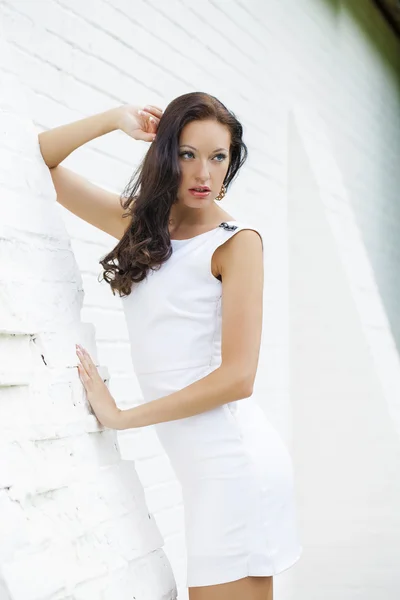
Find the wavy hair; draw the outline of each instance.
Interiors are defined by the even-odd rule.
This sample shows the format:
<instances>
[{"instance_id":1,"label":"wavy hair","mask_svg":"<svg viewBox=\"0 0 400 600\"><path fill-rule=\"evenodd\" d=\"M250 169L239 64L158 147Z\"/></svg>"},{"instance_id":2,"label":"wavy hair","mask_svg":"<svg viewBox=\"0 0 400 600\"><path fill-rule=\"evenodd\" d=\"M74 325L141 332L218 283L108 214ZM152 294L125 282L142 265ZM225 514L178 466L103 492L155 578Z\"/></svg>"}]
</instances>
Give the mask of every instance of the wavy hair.
<instances>
[{"instance_id":1,"label":"wavy hair","mask_svg":"<svg viewBox=\"0 0 400 600\"><path fill-rule=\"evenodd\" d=\"M179 159L179 141L181 132L185 125L194 120L214 120L226 126L231 133L230 154L230 162L223 184L228 188L247 158L248 150L242 139L243 127L232 112L227 109L218 99L209 94L201 92L191 92L178 97L169 103L159 122L155 138L121 195L120 200L122 208L127 211L122 217L131 217L131 221L123 236L115 247L99 262L104 268L103 278L111 287L113 294L117 291L120 296L128 296L131 292L132 284L143 280L150 269L157 270L170 258L172 251L168 224L171 206L176 202L181 177Z\"/></svg>"}]
</instances>

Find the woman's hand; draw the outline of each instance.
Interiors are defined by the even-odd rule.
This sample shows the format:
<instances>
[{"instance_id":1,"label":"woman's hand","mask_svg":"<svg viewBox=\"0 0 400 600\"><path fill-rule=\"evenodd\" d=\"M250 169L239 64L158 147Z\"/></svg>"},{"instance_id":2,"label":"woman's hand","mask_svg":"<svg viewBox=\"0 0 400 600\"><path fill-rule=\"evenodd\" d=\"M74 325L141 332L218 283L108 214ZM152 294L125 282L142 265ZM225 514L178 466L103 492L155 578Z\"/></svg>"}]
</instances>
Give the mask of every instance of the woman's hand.
<instances>
[{"instance_id":1,"label":"woman's hand","mask_svg":"<svg viewBox=\"0 0 400 600\"><path fill-rule=\"evenodd\" d=\"M144 107L136 105L124 105L117 108L117 127L124 132L135 139L152 142L154 140L157 130L159 122L163 113L161 108L151 105L147 105Z\"/></svg>"},{"instance_id":2,"label":"woman's hand","mask_svg":"<svg viewBox=\"0 0 400 600\"><path fill-rule=\"evenodd\" d=\"M86 396L98 420L104 426L113 429L118 429L122 411L117 406L107 387L100 376L96 367L87 351L77 344L76 351L81 364L78 364L78 371L82 382L86 391Z\"/></svg>"}]
</instances>

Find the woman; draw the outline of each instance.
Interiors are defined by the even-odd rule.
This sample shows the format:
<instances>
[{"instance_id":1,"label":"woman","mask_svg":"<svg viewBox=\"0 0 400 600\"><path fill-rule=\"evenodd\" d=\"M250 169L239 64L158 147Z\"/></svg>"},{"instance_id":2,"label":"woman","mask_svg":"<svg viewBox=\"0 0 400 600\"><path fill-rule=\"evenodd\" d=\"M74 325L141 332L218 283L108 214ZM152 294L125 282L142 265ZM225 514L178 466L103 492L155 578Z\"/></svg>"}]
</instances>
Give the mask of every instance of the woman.
<instances>
[{"instance_id":1,"label":"woman","mask_svg":"<svg viewBox=\"0 0 400 600\"><path fill-rule=\"evenodd\" d=\"M144 404L128 410L119 410L86 350L77 345L79 374L95 414L102 425L119 430L154 425L183 489L187 556L187 582L190 600L273 600L273 576L292 566L303 552L297 537L292 462L286 447L252 395L258 363L262 326L263 272L263 242L258 228L239 222L217 205L248 156L240 122L218 99L205 93L193 92L174 99L165 110L150 105L143 108L127 105L40 134L40 146L46 164L50 167L59 202L74 213L120 240L113 250L99 262L104 266L104 278L122 298L130 339L133 365L143 394ZM73 150L89 140L118 128L135 139L153 142L121 198L98 187L58 165Z\"/></svg>"}]
</instances>

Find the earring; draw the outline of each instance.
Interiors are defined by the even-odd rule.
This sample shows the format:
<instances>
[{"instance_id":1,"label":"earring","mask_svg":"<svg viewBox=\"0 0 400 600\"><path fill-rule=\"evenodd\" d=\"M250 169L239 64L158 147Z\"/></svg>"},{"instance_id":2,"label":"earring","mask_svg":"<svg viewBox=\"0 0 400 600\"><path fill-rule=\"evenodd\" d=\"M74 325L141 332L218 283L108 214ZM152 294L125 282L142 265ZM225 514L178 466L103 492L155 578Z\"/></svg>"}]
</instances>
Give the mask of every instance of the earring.
<instances>
[{"instance_id":1,"label":"earring","mask_svg":"<svg viewBox=\"0 0 400 600\"><path fill-rule=\"evenodd\" d=\"M226 193L226 188L223 183L221 189L221 190L219 194L215 198L215 200L220 201L222 200Z\"/></svg>"}]
</instances>

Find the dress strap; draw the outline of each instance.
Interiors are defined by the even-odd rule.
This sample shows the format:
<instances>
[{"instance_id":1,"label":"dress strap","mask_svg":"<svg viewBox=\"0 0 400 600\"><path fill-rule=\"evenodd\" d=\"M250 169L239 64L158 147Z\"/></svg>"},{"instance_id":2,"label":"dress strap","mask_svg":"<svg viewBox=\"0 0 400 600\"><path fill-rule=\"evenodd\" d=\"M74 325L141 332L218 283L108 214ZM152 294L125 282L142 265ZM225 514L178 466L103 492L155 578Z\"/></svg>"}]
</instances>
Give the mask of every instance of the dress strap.
<instances>
[{"instance_id":1,"label":"dress strap","mask_svg":"<svg viewBox=\"0 0 400 600\"><path fill-rule=\"evenodd\" d=\"M253 225L248 223L236 221L222 222L219 227L224 231L217 239L211 241L214 242L214 250L215 250L226 241L234 235L240 231L245 229L249 229L253 230L257 232L261 239L262 247L263 252L264 250L264 244L263 237L259 229Z\"/></svg>"}]
</instances>

